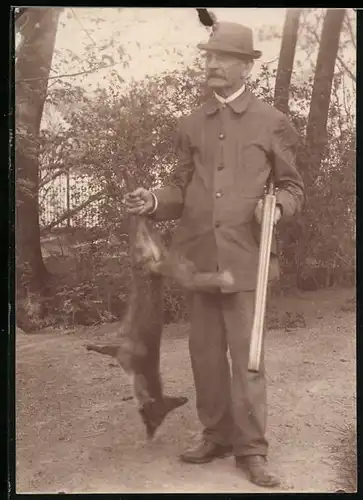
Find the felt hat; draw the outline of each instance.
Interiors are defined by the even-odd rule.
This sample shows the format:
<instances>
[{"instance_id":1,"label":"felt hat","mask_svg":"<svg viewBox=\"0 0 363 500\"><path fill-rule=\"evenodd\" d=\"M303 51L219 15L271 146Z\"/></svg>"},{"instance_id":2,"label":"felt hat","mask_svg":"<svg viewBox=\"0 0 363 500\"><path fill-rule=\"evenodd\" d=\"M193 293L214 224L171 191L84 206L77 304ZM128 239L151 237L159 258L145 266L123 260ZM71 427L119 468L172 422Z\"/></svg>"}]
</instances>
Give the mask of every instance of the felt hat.
<instances>
[{"instance_id":1,"label":"felt hat","mask_svg":"<svg viewBox=\"0 0 363 500\"><path fill-rule=\"evenodd\" d=\"M240 56L248 56L254 59L261 58L262 52L253 48L253 34L251 29L238 23L228 22L218 22L207 43L203 43L196 45L199 49L207 51L224 52Z\"/></svg>"}]
</instances>

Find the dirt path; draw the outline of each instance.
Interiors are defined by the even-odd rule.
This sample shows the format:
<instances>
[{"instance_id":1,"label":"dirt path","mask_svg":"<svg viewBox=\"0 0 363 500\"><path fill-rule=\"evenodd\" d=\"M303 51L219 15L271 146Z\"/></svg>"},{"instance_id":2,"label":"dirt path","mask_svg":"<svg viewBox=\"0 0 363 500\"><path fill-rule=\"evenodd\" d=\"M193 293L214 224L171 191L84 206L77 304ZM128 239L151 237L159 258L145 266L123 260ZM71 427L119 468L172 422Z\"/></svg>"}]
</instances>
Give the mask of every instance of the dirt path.
<instances>
[{"instance_id":1,"label":"dirt path","mask_svg":"<svg viewBox=\"0 0 363 500\"><path fill-rule=\"evenodd\" d=\"M133 401L123 401L131 392L127 379L111 359L84 351L86 339L106 339L115 335L117 324L96 329L84 329L66 333L55 331L32 336L17 335L17 437L17 493L62 491L70 493L93 492L101 493L134 492L267 492L250 484L234 467L232 457L196 467L178 462L178 456L186 446L198 438L199 426L196 416L193 384L188 354L186 325L171 325L166 330L161 353L166 392L189 396L190 402L167 418L153 442L145 444L144 431L136 413ZM328 492L338 490L336 457L331 450L337 444L341 429L355 418L355 313L340 310L348 295L348 291L303 294L279 304L281 308L292 308L304 311L308 326L289 330L272 330L268 333L266 363L268 376L270 463L283 479L282 490L290 492Z\"/></svg>"}]
</instances>

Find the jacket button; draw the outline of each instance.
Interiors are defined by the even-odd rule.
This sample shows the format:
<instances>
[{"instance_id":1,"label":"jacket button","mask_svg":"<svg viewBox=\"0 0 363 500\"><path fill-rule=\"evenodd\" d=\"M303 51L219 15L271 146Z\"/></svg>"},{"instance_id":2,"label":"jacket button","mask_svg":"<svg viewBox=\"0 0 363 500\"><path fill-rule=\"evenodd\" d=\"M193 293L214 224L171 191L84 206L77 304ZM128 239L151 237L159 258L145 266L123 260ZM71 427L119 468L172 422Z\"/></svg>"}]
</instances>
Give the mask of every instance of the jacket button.
<instances>
[{"instance_id":1,"label":"jacket button","mask_svg":"<svg viewBox=\"0 0 363 500\"><path fill-rule=\"evenodd\" d=\"M225 136L222 132L219 136L219 139L222 140L226 137Z\"/></svg>"},{"instance_id":2,"label":"jacket button","mask_svg":"<svg viewBox=\"0 0 363 500\"><path fill-rule=\"evenodd\" d=\"M222 196L222 192L217 192L216 194L216 198L220 198Z\"/></svg>"},{"instance_id":3,"label":"jacket button","mask_svg":"<svg viewBox=\"0 0 363 500\"><path fill-rule=\"evenodd\" d=\"M217 170L223 170L224 169L224 165L222 164L220 164L217 168Z\"/></svg>"},{"instance_id":4,"label":"jacket button","mask_svg":"<svg viewBox=\"0 0 363 500\"><path fill-rule=\"evenodd\" d=\"M215 227L218 228L219 228L221 223L219 222L221 221L216 221L215 223Z\"/></svg>"}]
</instances>

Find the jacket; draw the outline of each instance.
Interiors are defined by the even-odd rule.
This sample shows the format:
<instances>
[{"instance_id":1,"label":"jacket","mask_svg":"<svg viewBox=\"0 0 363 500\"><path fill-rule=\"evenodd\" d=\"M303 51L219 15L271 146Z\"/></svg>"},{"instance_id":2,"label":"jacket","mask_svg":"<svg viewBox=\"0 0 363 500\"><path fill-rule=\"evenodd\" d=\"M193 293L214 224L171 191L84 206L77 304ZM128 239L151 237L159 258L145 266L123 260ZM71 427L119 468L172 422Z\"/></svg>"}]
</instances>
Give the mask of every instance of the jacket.
<instances>
[{"instance_id":1,"label":"jacket","mask_svg":"<svg viewBox=\"0 0 363 500\"><path fill-rule=\"evenodd\" d=\"M255 208L263 193L271 171L274 177L277 202L282 209L283 217L290 217L302 209L304 197L304 185L296 166L296 149L299 137L286 115L256 97L250 91L246 91L229 105L221 105L214 96L193 112L180 120L176 143L178 164L168 185L154 191L158 201L157 208L153 216L157 220L171 220L180 219L172 240L170 251L178 251L193 262L200 271L230 270L234 276L235 286L227 291L255 290L257 279L260 227L254 216ZM274 234L270 264L269 280L276 279L279 275L275 235Z\"/></svg>"}]
</instances>

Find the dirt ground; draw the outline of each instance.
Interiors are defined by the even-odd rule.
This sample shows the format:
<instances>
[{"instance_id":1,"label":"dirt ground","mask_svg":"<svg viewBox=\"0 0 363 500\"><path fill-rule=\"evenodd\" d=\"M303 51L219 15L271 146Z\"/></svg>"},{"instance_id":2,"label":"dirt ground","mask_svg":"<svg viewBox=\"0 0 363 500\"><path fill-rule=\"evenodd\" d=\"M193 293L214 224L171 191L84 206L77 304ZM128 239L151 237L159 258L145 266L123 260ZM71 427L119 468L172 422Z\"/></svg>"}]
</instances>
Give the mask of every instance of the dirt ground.
<instances>
[{"instance_id":1,"label":"dirt ground","mask_svg":"<svg viewBox=\"0 0 363 500\"><path fill-rule=\"evenodd\" d=\"M198 438L200 429L196 414L193 384L188 352L188 325L169 325L165 330L162 348L162 368L166 393L189 396L188 404L169 415L152 442L146 442L144 431L132 401L126 398L132 394L127 378L113 360L85 350L84 344L91 339L104 342L116 335L118 324L92 328L80 328L72 331L48 330L34 335L18 334L16 340L16 459L17 493L53 493L61 491L68 493L177 492L269 492L249 483L243 475L235 469L232 456L203 465L189 465L179 462L178 455ZM339 481L339 440L346 425L355 424L356 327L354 310L347 305L355 290L330 290L297 294L287 299L275 299L278 310L303 311L307 322L305 328L270 330L267 335L266 358L269 406L268 435L270 446L269 462L282 479L281 491L291 492L333 492L342 487Z\"/></svg>"}]
</instances>

